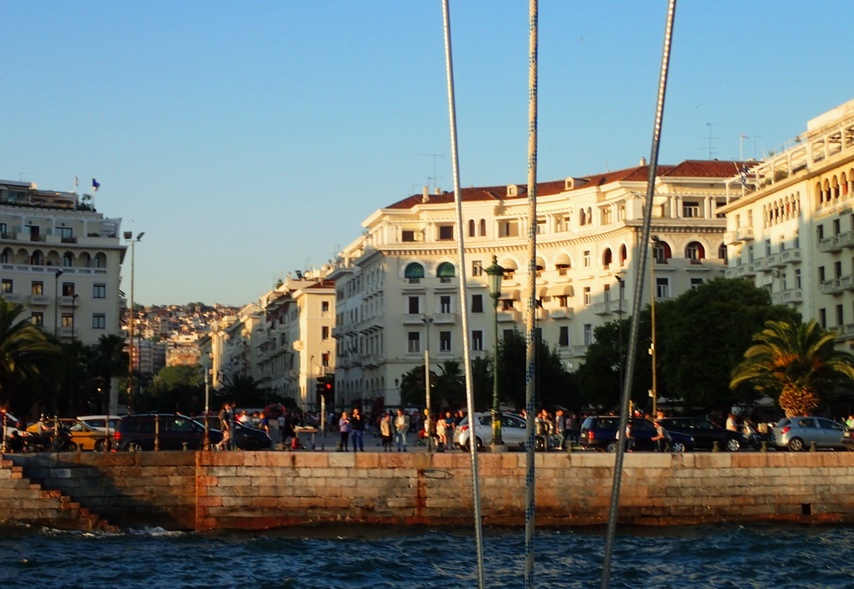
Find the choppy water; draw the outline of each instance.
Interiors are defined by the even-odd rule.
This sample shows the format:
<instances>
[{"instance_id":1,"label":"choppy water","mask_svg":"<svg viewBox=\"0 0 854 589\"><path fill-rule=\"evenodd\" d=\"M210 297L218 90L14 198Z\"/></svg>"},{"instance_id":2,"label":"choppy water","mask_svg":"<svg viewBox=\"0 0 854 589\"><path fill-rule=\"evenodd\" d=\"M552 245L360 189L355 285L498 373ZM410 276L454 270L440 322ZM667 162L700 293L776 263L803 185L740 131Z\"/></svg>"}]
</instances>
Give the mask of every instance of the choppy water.
<instances>
[{"instance_id":1,"label":"choppy water","mask_svg":"<svg viewBox=\"0 0 854 589\"><path fill-rule=\"evenodd\" d=\"M471 530L448 531L380 528L342 528L338 530L226 534L203 534L142 530L119 534L92 534L35 528L0 529L0 587L127 588L164 588L243 587L252 589L417 588L452 589L477 586L475 543ZM727 525L621 530L616 541L610 587L619 588L814 588L854 587L854 527L775 525ZM604 529L538 531L536 538L535 584L542 588L577 588L600 587L604 542ZM484 539L486 587L515 588L524 586L524 530L487 530Z\"/></svg>"}]
</instances>

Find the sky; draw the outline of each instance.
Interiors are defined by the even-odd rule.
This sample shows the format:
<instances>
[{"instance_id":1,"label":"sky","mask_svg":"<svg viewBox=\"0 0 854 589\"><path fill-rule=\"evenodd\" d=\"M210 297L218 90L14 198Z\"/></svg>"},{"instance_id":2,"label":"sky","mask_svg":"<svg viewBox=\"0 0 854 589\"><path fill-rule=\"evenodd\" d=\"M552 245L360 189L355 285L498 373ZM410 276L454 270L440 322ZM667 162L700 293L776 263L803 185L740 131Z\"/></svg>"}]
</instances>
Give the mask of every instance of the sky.
<instances>
[{"instance_id":1,"label":"sky","mask_svg":"<svg viewBox=\"0 0 854 589\"><path fill-rule=\"evenodd\" d=\"M361 222L377 210L423 189L453 189L441 0L204 0L116 2L111 0L0 0L0 77L0 179L34 181L41 189L71 191L90 192L92 177L100 182L94 205L105 217L122 218L122 230L146 234L135 246L135 303L147 305L216 303L239 306L255 302L289 273L320 267L361 234ZM685 160L758 158L783 148L806 129L807 121L853 98L854 51L848 50L845 24L854 21L854 2L843 0L683 0L677 4L659 162L672 165ZM538 181L548 181L631 167L650 155L667 1L544 0L539 3L538 96ZM461 186L527 183L529 3L521 0L450 0L450 10ZM122 288L129 293L130 267L125 264Z\"/></svg>"}]
</instances>

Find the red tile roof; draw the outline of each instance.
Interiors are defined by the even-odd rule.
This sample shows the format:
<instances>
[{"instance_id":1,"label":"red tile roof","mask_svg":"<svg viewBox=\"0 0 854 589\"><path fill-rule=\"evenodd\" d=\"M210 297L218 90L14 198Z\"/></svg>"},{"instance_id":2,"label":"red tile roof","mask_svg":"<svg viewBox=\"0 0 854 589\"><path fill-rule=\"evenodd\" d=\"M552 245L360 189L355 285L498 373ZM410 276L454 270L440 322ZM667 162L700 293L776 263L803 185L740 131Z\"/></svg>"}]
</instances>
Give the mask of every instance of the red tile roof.
<instances>
[{"instance_id":1,"label":"red tile roof","mask_svg":"<svg viewBox=\"0 0 854 589\"><path fill-rule=\"evenodd\" d=\"M749 168L755 166L759 162L749 162L706 160L688 160L676 165L658 165L657 177L730 178L739 173L740 168L745 165ZM648 177L648 166L638 166L620 170L576 178L575 189L624 181L632 182L645 181ZM463 202L488 201L503 201L527 198L527 183L517 185L518 191L517 196L507 196L507 186L473 187L460 189ZM424 203L422 194L414 194L392 204L387 209L410 209L422 204L446 204L454 202L454 191L444 191L439 194L429 194L429 200ZM548 196L565 192L565 179L538 183L538 196Z\"/></svg>"}]
</instances>

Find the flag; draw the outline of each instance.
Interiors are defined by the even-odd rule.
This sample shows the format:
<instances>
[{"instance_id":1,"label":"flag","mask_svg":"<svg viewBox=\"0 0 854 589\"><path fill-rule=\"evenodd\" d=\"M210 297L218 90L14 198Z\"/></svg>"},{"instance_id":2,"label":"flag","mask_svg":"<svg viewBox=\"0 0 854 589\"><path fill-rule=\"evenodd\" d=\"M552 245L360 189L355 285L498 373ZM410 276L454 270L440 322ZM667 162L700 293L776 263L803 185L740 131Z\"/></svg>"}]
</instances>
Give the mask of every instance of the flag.
<instances>
[{"instance_id":1,"label":"flag","mask_svg":"<svg viewBox=\"0 0 854 589\"><path fill-rule=\"evenodd\" d=\"M78 187L79 185L79 179L76 175L75 177L75 181L74 183L75 187Z\"/></svg>"},{"instance_id":2,"label":"flag","mask_svg":"<svg viewBox=\"0 0 854 589\"><path fill-rule=\"evenodd\" d=\"M92 186L94 193L95 191L96 193L100 186L100 183L94 178L92 178Z\"/></svg>"}]
</instances>

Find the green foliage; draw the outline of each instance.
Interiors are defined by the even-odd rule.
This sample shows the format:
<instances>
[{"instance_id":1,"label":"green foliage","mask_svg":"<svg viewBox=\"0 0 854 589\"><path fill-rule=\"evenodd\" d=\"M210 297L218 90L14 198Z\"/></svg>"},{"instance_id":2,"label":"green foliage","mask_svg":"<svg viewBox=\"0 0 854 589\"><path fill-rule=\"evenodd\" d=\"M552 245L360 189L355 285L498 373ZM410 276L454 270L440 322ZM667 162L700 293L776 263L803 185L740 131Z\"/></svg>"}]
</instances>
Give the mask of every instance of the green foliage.
<instances>
[{"instance_id":1,"label":"green foliage","mask_svg":"<svg viewBox=\"0 0 854 589\"><path fill-rule=\"evenodd\" d=\"M765 323L765 327L753 337L755 343L745 352L743 361L733 370L730 387L734 389L747 385L760 392L779 399L781 407L790 415L801 414L808 410L810 403L805 403L803 398L817 395L816 401L827 401L835 388L840 385L851 385L854 378L854 357L851 353L835 349L835 333L823 329L813 320L807 323L769 320ZM786 402L781 395L785 392L790 400Z\"/></svg>"},{"instance_id":2,"label":"green foliage","mask_svg":"<svg viewBox=\"0 0 854 589\"><path fill-rule=\"evenodd\" d=\"M535 406L549 406L558 405L574 407L579 404L572 378L564 368L557 351L550 349L544 341L538 340L535 352L536 357L534 371L536 395ZM499 397L502 403L512 403L518 410L526 406L526 383L527 345L525 337L515 329L500 341L498 347L498 365Z\"/></svg>"},{"instance_id":3,"label":"green foliage","mask_svg":"<svg viewBox=\"0 0 854 589\"><path fill-rule=\"evenodd\" d=\"M201 372L198 366L166 366L160 370L146 390L147 409L171 412L195 413L203 409L203 381Z\"/></svg>"},{"instance_id":4,"label":"green foliage","mask_svg":"<svg viewBox=\"0 0 854 589\"><path fill-rule=\"evenodd\" d=\"M766 290L757 287L747 280L718 278L705 283L673 300L656 305L657 354L659 363L659 396L684 400L686 406L698 407L725 412L734 404L749 404L757 399L757 392L749 387L729 388L732 368L738 364L744 352L750 345L753 334L768 320L798 321L799 315L787 307L771 305L770 296Z\"/></svg>"}]
</instances>

